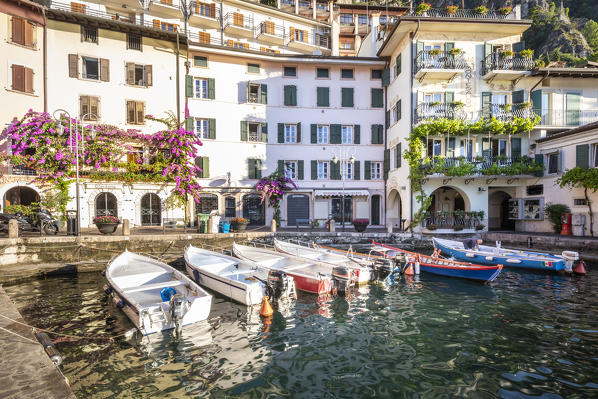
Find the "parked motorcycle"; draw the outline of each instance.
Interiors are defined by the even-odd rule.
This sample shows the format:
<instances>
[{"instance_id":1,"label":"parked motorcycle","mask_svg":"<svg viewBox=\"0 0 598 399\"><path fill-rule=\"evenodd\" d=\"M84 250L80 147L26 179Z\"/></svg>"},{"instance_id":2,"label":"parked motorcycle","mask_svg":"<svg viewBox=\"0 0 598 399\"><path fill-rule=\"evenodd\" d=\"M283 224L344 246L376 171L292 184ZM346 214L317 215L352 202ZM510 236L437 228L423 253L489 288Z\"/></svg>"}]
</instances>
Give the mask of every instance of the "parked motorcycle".
<instances>
[{"instance_id":1,"label":"parked motorcycle","mask_svg":"<svg viewBox=\"0 0 598 399\"><path fill-rule=\"evenodd\" d=\"M56 235L59 230L58 220L52 216L52 215L48 210L40 209L34 213L33 217L24 214L20 212L13 214L0 213L0 231L4 232L8 232L8 224L11 219L16 219L18 223L19 232L27 231L38 232L42 231L48 235Z\"/></svg>"}]
</instances>

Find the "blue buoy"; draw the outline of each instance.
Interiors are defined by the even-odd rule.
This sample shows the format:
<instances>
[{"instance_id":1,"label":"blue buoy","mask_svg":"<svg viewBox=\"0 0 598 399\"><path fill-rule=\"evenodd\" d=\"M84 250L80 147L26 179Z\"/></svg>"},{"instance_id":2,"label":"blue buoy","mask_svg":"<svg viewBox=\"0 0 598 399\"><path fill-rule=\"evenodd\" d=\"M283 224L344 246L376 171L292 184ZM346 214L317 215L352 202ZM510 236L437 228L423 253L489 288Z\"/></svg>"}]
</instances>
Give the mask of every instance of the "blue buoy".
<instances>
[{"instance_id":1,"label":"blue buoy","mask_svg":"<svg viewBox=\"0 0 598 399\"><path fill-rule=\"evenodd\" d=\"M161 297L164 302L169 301L172 296L176 294L176 290L174 288L170 287L165 287L167 288L163 288L160 292Z\"/></svg>"}]
</instances>

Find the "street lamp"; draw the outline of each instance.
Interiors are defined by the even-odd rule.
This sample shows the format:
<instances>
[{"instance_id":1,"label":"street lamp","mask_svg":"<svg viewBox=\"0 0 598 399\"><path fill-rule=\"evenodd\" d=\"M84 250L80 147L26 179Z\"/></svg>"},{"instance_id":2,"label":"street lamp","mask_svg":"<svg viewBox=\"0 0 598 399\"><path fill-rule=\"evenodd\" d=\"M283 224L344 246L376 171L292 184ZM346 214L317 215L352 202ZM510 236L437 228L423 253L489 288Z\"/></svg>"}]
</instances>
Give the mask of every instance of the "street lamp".
<instances>
[{"instance_id":1,"label":"street lamp","mask_svg":"<svg viewBox=\"0 0 598 399\"><path fill-rule=\"evenodd\" d=\"M345 195L345 181L348 170L348 166L349 164L353 165L355 161L354 154L355 156L355 151L353 148L352 150L339 148L339 152L338 157L333 150L333 155L332 162L335 164L341 164L339 166L342 184L341 207L341 220L343 232L345 232L345 201L344 203Z\"/></svg>"}]
</instances>

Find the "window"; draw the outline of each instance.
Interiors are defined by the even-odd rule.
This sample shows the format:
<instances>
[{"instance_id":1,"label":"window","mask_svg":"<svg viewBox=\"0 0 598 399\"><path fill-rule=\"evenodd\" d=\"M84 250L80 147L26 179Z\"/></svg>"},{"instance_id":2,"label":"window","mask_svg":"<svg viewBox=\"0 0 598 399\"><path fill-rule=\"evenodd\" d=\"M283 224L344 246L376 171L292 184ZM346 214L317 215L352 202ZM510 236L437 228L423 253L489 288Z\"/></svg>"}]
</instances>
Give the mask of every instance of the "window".
<instances>
[{"instance_id":1,"label":"window","mask_svg":"<svg viewBox=\"0 0 598 399\"><path fill-rule=\"evenodd\" d=\"M261 175L262 161L259 159L248 159L248 178L251 179L260 179L262 174Z\"/></svg>"},{"instance_id":2,"label":"window","mask_svg":"<svg viewBox=\"0 0 598 399\"><path fill-rule=\"evenodd\" d=\"M442 147L441 140L437 139L428 139L427 144L427 156L429 157L436 156L440 156L441 154L441 149Z\"/></svg>"},{"instance_id":3,"label":"window","mask_svg":"<svg viewBox=\"0 0 598 399\"><path fill-rule=\"evenodd\" d=\"M593 158L591 166L595 168L598 167L598 144L593 144L591 148L592 148L592 154Z\"/></svg>"},{"instance_id":4,"label":"window","mask_svg":"<svg viewBox=\"0 0 598 399\"><path fill-rule=\"evenodd\" d=\"M396 122L400 121L401 117L401 100L398 100L393 107L392 110L394 121L395 122Z\"/></svg>"},{"instance_id":5,"label":"window","mask_svg":"<svg viewBox=\"0 0 598 399\"><path fill-rule=\"evenodd\" d=\"M358 15L358 24L361 25L369 25L369 20L368 15L363 14L359 14L361 15Z\"/></svg>"},{"instance_id":6,"label":"window","mask_svg":"<svg viewBox=\"0 0 598 399\"><path fill-rule=\"evenodd\" d=\"M197 56L197 55L193 57L194 61L194 67L208 68L207 67L208 65L207 64L208 60L207 57L203 56Z\"/></svg>"},{"instance_id":7,"label":"window","mask_svg":"<svg viewBox=\"0 0 598 399\"><path fill-rule=\"evenodd\" d=\"M100 103L99 97L89 96L80 96L80 118L84 121L96 121L100 118L99 105L99 101Z\"/></svg>"},{"instance_id":8,"label":"window","mask_svg":"<svg viewBox=\"0 0 598 399\"><path fill-rule=\"evenodd\" d=\"M81 25L81 41L84 42L94 43L98 44L98 28L89 26Z\"/></svg>"},{"instance_id":9,"label":"window","mask_svg":"<svg viewBox=\"0 0 598 399\"><path fill-rule=\"evenodd\" d=\"M267 104L267 85L263 84L248 82L247 102L254 103Z\"/></svg>"},{"instance_id":10,"label":"window","mask_svg":"<svg viewBox=\"0 0 598 399\"><path fill-rule=\"evenodd\" d=\"M283 89L284 93L284 105L287 106L297 106L297 87L294 85L285 85Z\"/></svg>"},{"instance_id":11,"label":"window","mask_svg":"<svg viewBox=\"0 0 598 399\"><path fill-rule=\"evenodd\" d=\"M294 41L304 42L308 42L308 34L307 30L302 30L291 27L291 31L290 29L291 35L291 40Z\"/></svg>"},{"instance_id":12,"label":"window","mask_svg":"<svg viewBox=\"0 0 598 399\"><path fill-rule=\"evenodd\" d=\"M215 4L209 4L200 2L196 2L196 13L203 16L214 18L215 16Z\"/></svg>"},{"instance_id":13,"label":"window","mask_svg":"<svg viewBox=\"0 0 598 399\"><path fill-rule=\"evenodd\" d=\"M341 106L344 107L353 107L354 105L354 89L352 88L341 88Z\"/></svg>"},{"instance_id":14,"label":"window","mask_svg":"<svg viewBox=\"0 0 598 399\"><path fill-rule=\"evenodd\" d=\"M549 174L553 174L558 173L558 162L559 158L558 153L547 154L548 160L548 172Z\"/></svg>"},{"instance_id":15,"label":"window","mask_svg":"<svg viewBox=\"0 0 598 399\"><path fill-rule=\"evenodd\" d=\"M339 46L340 49L348 50L352 50L353 48L353 41L341 40Z\"/></svg>"},{"instance_id":16,"label":"window","mask_svg":"<svg viewBox=\"0 0 598 399\"><path fill-rule=\"evenodd\" d=\"M325 180L329 179L329 162L327 161L318 161L317 164L317 179L320 180Z\"/></svg>"},{"instance_id":17,"label":"window","mask_svg":"<svg viewBox=\"0 0 598 399\"><path fill-rule=\"evenodd\" d=\"M354 77L354 73L353 69L341 69L341 78L344 79L353 79Z\"/></svg>"},{"instance_id":18,"label":"window","mask_svg":"<svg viewBox=\"0 0 598 399\"><path fill-rule=\"evenodd\" d=\"M260 47L260 51L267 53L271 53L278 54L281 52L278 50L276 50L264 47Z\"/></svg>"},{"instance_id":19,"label":"window","mask_svg":"<svg viewBox=\"0 0 598 399\"><path fill-rule=\"evenodd\" d=\"M11 89L17 91L28 93L34 93L33 82L33 69L29 68L19 65L11 65L12 78L12 82Z\"/></svg>"},{"instance_id":20,"label":"window","mask_svg":"<svg viewBox=\"0 0 598 399\"><path fill-rule=\"evenodd\" d=\"M195 81L195 98L203 99L207 99L208 97L208 79L202 78L196 78Z\"/></svg>"},{"instance_id":21,"label":"window","mask_svg":"<svg viewBox=\"0 0 598 399\"><path fill-rule=\"evenodd\" d=\"M381 69L372 69L371 72L371 79L374 80L378 79L381 80L382 78L382 74L383 70Z\"/></svg>"},{"instance_id":22,"label":"window","mask_svg":"<svg viewBox=\"0 0 598 399\"><path fill-rule=\"evenodd\" d=\"M297 143L297 125L293 124L285 124L284 129L285 127L284 134L284 142L287 143Z\"/></svg>"},{"instance_id":23,"label":"window","mask_svg":"<svg viewBox=\"0 0 598 399\"><path fill-rule=\"evenodd\" d=\"M118 217L118 203L116 197L111 193L106 192L102 192L96 197L95 202L95 216L111 216Z\"/></svg>"},{"instance_id":24,"label":"window","mask_svg":"<svg viewBox=\"0 0 598 399\"><path fill-rule=\"evenodd\" d=\"M158 29L175 32L178 31L178 25L173 24L154 19L153 22L153 27Z\"/></svg>"},{"instance_id":25,"label":"window","mask_svg":"<svg viewBox=\"0 0 598 399\"><path fill-rule=\"evenodd\" d=\"M350 162L346 162L342 164L342 169L343 179L346 180L352 180L353 178L353 172L354 168L352 163Z\"/></svg>"},{"instance_id":26,"label":"window","mask_svg":"<svg viewBox=\"0 0 598 399\"><path fill-rule=\"evenodd\" d=\"M200 138L204 139L208 139L209 137L209 120L204 118L197 118L195 121L195 132L198 136Z\"/></svg>"},{"instance_id":27,"label":"window","mask_svg":"<svg viewBox=\"0 0 598 399\"><path fill-rule=\"evenodd\" d=\"M316 77L319 79L328 79L329 77L329 69L327 68L317 68L316 73Z\"/></svg>"},{"instance_id":28,"label":"window","mask_svg":"<svg viewBox=\"0 0 598 399\"><path fill-rule=\"evenodd\" d=\"M284 169L285 175L291 179L296 180L297 178L297 161L284 161Z\"/></svg>"},{"instance_id":29,"label":"window","mask_svg":"<svg viewBox=\"0 0 598 399\"><path fill-rule=\"evenodd\" d=\"M371 179L381 179L382 177L382 162L371 162L371 176L370 174Z\"/></svg>"},{"instance_id":30,"label":"window","mask_svg":"<svg viewBox=\"0 0 598 399\"><path fill-rule=\"evenodd\" d=\"M248 141L253 142L260 142L262 141L261 132L261 124L259 123L248 123Z\"/></svg>"},{"instance_id":31,"label":"window","mask_svg":"<svg viewBox=\"0 0 598 399\"><path fill-rule=\"evenodd\" d=\"M145 124L144 116L145 118L145 103L138 101L127 101L127 124Z\"/></svg>"},{"instance_id":32,"label":"window","mask_svg":"<svg viewBox=\"0 0 598 399\"><path fill-rule=\"evenodd\" d=\"M197 178L209 178L209 157L203 157L199 156L195 158L195 165L199 170L195 170Z\"/></svg>"},{"instance_id":33,"label":"window","mask_svg":"<svg viewBox=\"0 0 598 399\"><path fill-rule=\"evenodd\" d=\"M152 65L143 65L132 63L126 63L126 78L127 84L136 86L147 87L152 86Z\"/></svg>"},{"instance_id":34,"label":"window","mask_svg":"<svg viewBox=\"0 0 598 399\"><path fill-rule=\"evenodd\" d=\"M202 193L199 199L199 202L195 202L195 209L196 213L210 214L214 210L218 211L218 196L213 194Z\"/></svg>"},{"instance_id":35,"label":"window","mask_svg":"<svg viewBox=\"0 0 598 399\"><path fill-rule=\"evenodd\" d=\"M25 46L32 47L36 47L36 25L31 22L19 17L13 16L11 19L11 36L10 41L13 43Z\"/></svg>"},{"instance_id":36,"label":"window","mask_svg":"<svg viewBox=\"0 0 598 399\"><path fill-rule=\"evenodd\" d=\"M371 90L371 107L374 108L383 108L384 104L383 99L383 89L373 88Z\"/></svg>"},{"instance_id":37,"label":"window","mask_svg":"<svg viewBox=\"0 0 598 399\"><path fill-rule=\"evenodd\" d=\"M328 107L330 106L329 99L329 91L330 91L329 87L317 87L317 106L320 107Z\"/></svg>"},{"instance_id":38,"label":"window","mask_svg":"<svg viewBox=\"0 0 598 399\"><path fill-rule=\"evenodd\" d=\"M249 45L248 43L244 43L231 40L229 40L227 41L227 45L228 47L244 49L249 49Z\"/></svg>"},{"instance_id":39,"label":"window","mask_svg":"<svg viewBox=\"0 0 598 399\"><path fill-rule=\"evenodd\" d=\"M286 66L283 69L283 76L288 77L295 77L297 76L297 72L296 67L292 67Z\"/></svg>"},{"instance_id":40,"label":"window","mask_svg":"<svg viewBox=\"0 0 598 399\"><path fill-rule=\"evenodd\" d=\"M587 204L586 199L584 198L575 198L574 201L573 205L576 206L586 206Z\"/></svg>"},{"instance_id":41,"label":"window","mask_svg":"<svg viewBox=\"0 0 598 399\"><path fill-rule=\"evenodd\" d=\"M536 195L543 195L543 185L541 184L537 185L531 185L526 187L526 191L527 195L531 196Z\"/></svg>"},{"instance_id":42,"label":"window","mask_svg":"<svg viewBox=\"0 0 598 399\"><path fill-rule=\"evenodd\" d=\"M328 144L329 142L329 125L318 125L317 128L317 144Z\"/></svg>"},{"instance_id":43,"label":"window","mask_svg":"<svg viewBox=\"0 0 598 399\"><path fill-rule=\"evenodd\" d=\"M435 103L440 103L443 101L443 97L442 93L426 93L428 94L424 94L424 103L428 105L432 104L439 105Z\"/></svg>"},{"instance_id":44,"label":"window","mask_svg":"<svg viewBox=\"0 0 598 399\"><path fill-rule=\"evenodd\" d=\"M127 49L137 50L141 51L142 49L142 36L138 34L132 33L127 33Z\"/></svg>"},{"instance_id":45,"label":"window","mask_svg":"<svg viewBox=\"0 0 598 399\"><path fill-rule=\"evenodd\" d=\"M340 17L340 24L343 25L352 25L353 23L353 15L351 14L341 14Z\"/></svg>"},{"instance_id":46,"label":"window","mask_svg":"<svg viewBox=\"0 0 598 399\"><path fill-rule=\"evenodd\" d=\"M401 166L401 150L402 152L401 146L401 142L394 147L395 162L394 165L395 168L400 168Z\"/></svg>"},{"instance_id":47,"label":"window","mask_svg":"<svg viewBox=\"0 0 598 399\"><path fill-rule=\"evenodd\" d=\"M351 125L343 125L342 128L341 132L342 136L342 144L352 144L353 140L353 126Z\"/></svg>"},{"instance_id":48,"label":"window","mask_svg":"<svg viewBox=\"0 0 598 399\"><path fill-rule=\"evenodd\" d=\"M247 72L250 73L254 73L259 74L260 72L260 65L258 64L249 63Z\"/></svg>"},{"instance_id":49,"label":"window","mask_svg":"<svg viewBox=\"0 0 598 399\"><path fill-rule=\"evenodd\" d=\"M236 201L234 197L225 197L225 217L235 217L236 215Z\"/></svg>"},{"instance_id":50,"label":"window","mask_svg":"<svg viewBox=\"0 0 598 399\"><path fill-rule=\"evenodd\" d=\"M95 80L99 80L100 76L100 62L98 58L82 57L83 78Z\"/></svg>"},{"instance_id":51,"label":"window","mask_svg":"<svg viewBox=\"0 0 598 399\"><path fill-rule=\"evenodd\" d=\"M198 42L204 44L210 44L211 42L211 38L210 33L204 32L198 32Z\"/></svg>"}]
</instances>

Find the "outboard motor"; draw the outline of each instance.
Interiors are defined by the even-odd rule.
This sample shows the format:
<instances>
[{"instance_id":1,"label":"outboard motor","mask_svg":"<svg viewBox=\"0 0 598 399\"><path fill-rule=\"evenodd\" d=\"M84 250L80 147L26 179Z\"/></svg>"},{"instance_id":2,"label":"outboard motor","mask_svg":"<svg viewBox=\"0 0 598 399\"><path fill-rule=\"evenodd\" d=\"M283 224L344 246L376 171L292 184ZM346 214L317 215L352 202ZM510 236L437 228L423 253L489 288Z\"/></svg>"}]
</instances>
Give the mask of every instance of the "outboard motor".
<instances>
[{"instance_id":1,"label":"outboard motor","mask_svg":"<svg viewBox=\"0 0 598 399\"><path fill-rule=\"evenodd\" d=\"M371 265L372 271L372 280L376 281L377 280L384 280L393 270L393 265L391 260L377 260Z\"/></svg>"},{"instance_id":2,"label":"outboard motor","mask_svg":"<svg viewBox=\"0 0 598 399\"><path fill-rule=\"evenodd\" d=\"M351 279L351 274L348 268L343 266L334 266L332 272L333 287L333 291L338 295L345 295L349 287Z\"/></svg>"},{"instance_id":3,"label":"outboard motor","mask_svg":"<svg viewBox=\"0 0 598 399\"><path fill-rule=\"evenodd\" d=\"M270 270L268 274L268 278L266 286L266 295L273 299L277 300L278 299L285 295L288 289L288 280L285 273L281 271L277 270Z\"/></svg>"},{"instance_id":4,"label":"outboard motor","mask_svg":"<svg viewBox=\"0 0 598 399\"><path fill-rule=\"evenodd\" d=\"M187 302L188 304L187 298L186 298L179 294L176 294L171 297L169 301L170 309L170 316L171 320L175 325L175 331L177 336L179 336L181 332L182 328L182 321L185 314L187 313L188 309Z\"/></svg>"},{"instance_id":5,"label":"outboard motor","mask_svg":"<svg viewBox=\"0 0 598 399\"><path fill-rule=\"evenodd\" d=\"M565 271L570 274L573 270L573 263L578 260L579 260L579 255L577 252L571 251L563 251L561 255L565 262Z\"/></svg>"}]
</instances>

